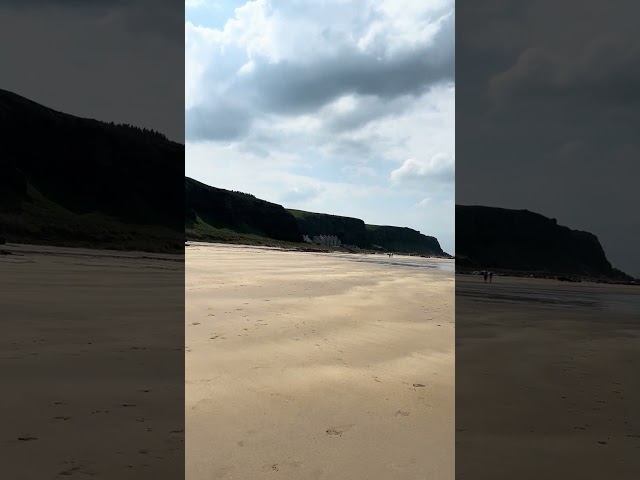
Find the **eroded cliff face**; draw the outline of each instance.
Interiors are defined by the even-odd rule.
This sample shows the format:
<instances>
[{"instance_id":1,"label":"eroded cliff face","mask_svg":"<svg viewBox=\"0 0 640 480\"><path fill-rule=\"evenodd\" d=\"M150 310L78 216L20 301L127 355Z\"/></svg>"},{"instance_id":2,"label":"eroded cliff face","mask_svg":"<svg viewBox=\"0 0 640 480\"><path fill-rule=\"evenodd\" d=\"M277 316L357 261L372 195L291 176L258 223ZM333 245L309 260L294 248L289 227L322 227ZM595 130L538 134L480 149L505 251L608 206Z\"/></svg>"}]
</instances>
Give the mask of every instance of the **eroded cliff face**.
<instances>
[{"instance_id":1,"label":"eroded cliff face","mask_svg":"<svg viewBox=\"0 0 640 480\"><path fill-rule=\"evenodd\" d=\"M590 233L571 229L567 227L558 225L556 220L525 210L513 210L480 206L467 206L457 205L456 210L456 257L458 266L473 268L488 268L521 271L541 272L598 277L621 278L627 275L613 268L596 236Z\"/></svg>"}]
</instances>

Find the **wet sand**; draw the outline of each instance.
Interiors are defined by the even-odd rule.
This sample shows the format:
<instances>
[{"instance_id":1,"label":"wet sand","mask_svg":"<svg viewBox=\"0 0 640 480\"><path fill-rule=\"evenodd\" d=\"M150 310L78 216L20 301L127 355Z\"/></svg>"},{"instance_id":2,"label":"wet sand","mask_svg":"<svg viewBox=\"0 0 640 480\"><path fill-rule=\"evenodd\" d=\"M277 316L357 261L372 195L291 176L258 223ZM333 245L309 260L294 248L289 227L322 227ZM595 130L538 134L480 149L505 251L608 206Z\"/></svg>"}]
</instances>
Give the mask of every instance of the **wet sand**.
<instances>
[{"instance_id":1,"label":"wet sand","mask_svg":"<svg viewBox=\"0 0 640 480\"><path fill-rule=\"evenodd\" d=\"M390 265L386 257L355 261L358 256L291 252L247 247L191 245L186 251L186 468L188 480L264 478L295 479L454 479L454 273L433 266L434 262L422 258L425 267Z\"/></svg>"},{"instance_id":2,"label":"wet sand","mask_svg":"<svg viewBox=\"0 0 640 480\"><path fill-rule=\"evenodd\" d=\"M640 404L640 291L637 287L591 284L570 284L547 280L495 277L493 284L484 284L481 277L458 275L456 281L456 477L460 479L489 480L560 478L578 478L585 480L637 478L640 467L640 416L637 409Z\"/></svg>"},{"instance_id":3,"label":"wet sand","mask_svg":"<svg viewBox=\"0 0 640 480\"><path fill-rule=\"evenodd\" d=\"M183 475L183 357L183 257L35 246L2 245L2 249L14 254L0 256L0 303L3 331L0 341L0 372L3 381L0 408L2 412L0 470L4 478L15 480L66 478L140 479L175 479Z\"/></svg>"}]
</instances>

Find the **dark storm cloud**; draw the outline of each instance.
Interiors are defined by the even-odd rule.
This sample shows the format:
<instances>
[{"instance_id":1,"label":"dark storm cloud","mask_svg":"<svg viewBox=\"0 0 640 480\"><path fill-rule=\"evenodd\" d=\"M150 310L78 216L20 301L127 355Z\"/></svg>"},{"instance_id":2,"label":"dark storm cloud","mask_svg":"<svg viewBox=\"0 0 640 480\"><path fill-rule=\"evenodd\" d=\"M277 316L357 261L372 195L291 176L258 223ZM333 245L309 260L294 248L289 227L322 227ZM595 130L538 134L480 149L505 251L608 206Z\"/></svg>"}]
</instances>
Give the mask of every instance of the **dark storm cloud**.
<instances>
[{"instance_id":1,"label":"dark storm cloud","mask_svg":"<svg viewBox=\"0 0 640 480\"><path fill-rule=\"evenodd\" d=\"M640 276L640 260L629 246L640 241L640 222L630 206L636 204L635 179L640 177L638 128L640 124L640 41L634 25L640 6L628 1L603 2L551 1L517 2L492 0L480 2L457 2L456 196L459 204L483 204L512 208L526 208L558 219L559 223L593 232L599 237L613 265Z\"/></svg>"},{"instance_id":2,"label":"dark storm cloud","mask_svg":"<svg viewBox=\"0 0 640 480\"><path fill-rule=\"evenodd\" d=\"M52 108L79 116L138 125L158 130L179 141L183 140L184 96L183 70L184 66L184 34L183 3L172 0L153 1L149 0L65 1L61 0L43 1L30 0L25 2L4 1L0 3L3 27L0 31L0 56L3 62L2 88L15 92Z\"/></svg>"}]
</instances>

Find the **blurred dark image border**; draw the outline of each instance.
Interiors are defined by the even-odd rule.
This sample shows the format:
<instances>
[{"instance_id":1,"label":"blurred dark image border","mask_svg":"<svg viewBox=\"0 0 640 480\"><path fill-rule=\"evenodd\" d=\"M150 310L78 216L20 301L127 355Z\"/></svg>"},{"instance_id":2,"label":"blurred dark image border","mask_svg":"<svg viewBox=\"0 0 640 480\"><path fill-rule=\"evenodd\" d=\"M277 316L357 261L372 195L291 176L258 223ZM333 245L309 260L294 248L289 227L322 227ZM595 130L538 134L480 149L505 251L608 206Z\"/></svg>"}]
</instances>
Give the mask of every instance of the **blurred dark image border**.
<instances>
[{"instance_id":1,"label":"blurred dark image border","mask_svg":"<svg viewBox=\"0 0 640 480\"><path fill-rule=\"evenodd\" d=\"M614 2L470 0L456 4L456 478L480 480L559 478L632 479L640 472L640 416L634 406L640 402L640 389L637 374L640 358L640 263L635 247L640 239L640 221L636 213L640 142L636 133L639 123L640 38L630 19L638 16L638 3L620 0ZM494 273L492 282L482 280L486 271Z\"/></svg>"},{"instance_id":2,"label":"blurred dark image border","mask_svg":"<svg viewBox=\"0 0 640 480\"><path fill-rule=\"evenodd\" d=\"M184 133L184 3L175 0L147 1L66 2L44 1L0 2L0 56L3 64L0 84L0 303L3 331L0 341L3 384L1 406L3 453L0 468L6 478L21 480L70 476L129 479L184 479Z\"/></svg>"}]
</instances>

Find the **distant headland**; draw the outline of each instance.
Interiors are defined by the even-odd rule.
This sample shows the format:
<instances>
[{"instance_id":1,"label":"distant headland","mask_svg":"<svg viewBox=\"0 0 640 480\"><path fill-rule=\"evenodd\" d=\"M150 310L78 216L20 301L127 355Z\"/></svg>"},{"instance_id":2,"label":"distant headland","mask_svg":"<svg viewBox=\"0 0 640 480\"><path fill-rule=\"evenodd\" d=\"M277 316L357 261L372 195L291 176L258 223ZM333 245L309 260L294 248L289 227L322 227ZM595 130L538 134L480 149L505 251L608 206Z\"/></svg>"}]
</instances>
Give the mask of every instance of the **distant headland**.
<instances>
[{"instance_id":1,"label":"distant headland","mask_svg":"<svg viewBox=\"0 0 640 480\"><path fill-rule=\"evenodd\" d=\"M634 278L613 267L606 257L605 253L597 237L591 233L572 229L557 224L557 220L526 210L514 210L482 206L456 205L456 268L459 273L466 273L487 269L507 275L547 278L569 281L579 281L586 280L619 283L636 283Z\"/></svg>"}]
</instances>

